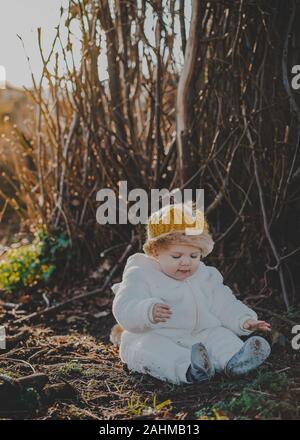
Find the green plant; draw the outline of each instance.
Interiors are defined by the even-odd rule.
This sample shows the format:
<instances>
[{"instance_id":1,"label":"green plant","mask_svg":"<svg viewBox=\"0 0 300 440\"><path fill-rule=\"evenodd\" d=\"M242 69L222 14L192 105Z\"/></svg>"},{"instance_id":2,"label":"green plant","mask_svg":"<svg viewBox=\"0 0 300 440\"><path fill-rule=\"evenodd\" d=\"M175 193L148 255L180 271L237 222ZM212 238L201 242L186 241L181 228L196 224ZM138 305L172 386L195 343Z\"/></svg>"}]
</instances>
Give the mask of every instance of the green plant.
<instances>
[{"instance_id":1,"label":"green plant","mask_svg":"<svg viewBox=\"0 0 300 440\"><path fill-rule=\"evenodd\" d=\"M97 375L99 371L95 368L88 368L84 365L75 361L70 361L62 366L59 370L59 373L65 376L81 376L89 378Z\"/></svg>"},{"instance_id":2,"label":"green plant","mask_svg":"<svg viewBox=\"0 0 300 440\"><path fill-rule=\"evenodd\" d=\"M276 400L279 394L286 391L288 384L288 378L286 374L261 371L254 380L243 387L239 395L228 401L223 400L213 405L211 410L220 410L235 415L240 418L250 417L251 418L257 417L262 418L278 417L283 411L290 411L294 412L294 409L289 402ZM233 388L236 394L237 389Z\"/></svg>"},{"instance_id":3,"label":"green plant","mask_svg":"<svg viewBox=\"0 0 300 440\"><path fill-rule=\"evenodd\" d=\"M71 241L66 235L66 234L58 230L50 234L44 229L39 229L37 234L41 243L41 247L40 260L42 265L47 265L50 270L43 275L43 281L48 282L51 277L59 267L65 267L68 262L72 259L74 253L71 245Z\"/></svg>"},{"instance_id":4,"label":"green plant","mask_svg":"<svg viewBox=\"0 0 300 440\"><path fill-rule=\"evenodd\" d=\"M286 400L286 392L290 383L288 376L283 373L278 373L270 371L266 371L262 369L253 380L245 377L238 380L226 380L219 386L226 395L223 399L205 407L200 408L194 415L202 420L214 420L224 418L237 419L270 418L274 417L281 418L283 414L295 414L298 410L290 402Z\"/></svg>"},{"instance_id":5,"label":"green plant","mask_svg":"<svg viewBox=\"0 0 300 440\"><path fill-rule=\"evenodd\" d=\"M83 365L73 361L70 361L59 368L59 373L63 375L68 376L76 375L83 376L85 370Z\"/></svg>"},{"instance_id":6,"label":"green plant","mask_svg":"<svg viewBox=\"0 0 300 440\"><path fill-rule=\"evenodd\" d=\"M70 255L70 242L63 234L56 236L49 234L44 226L40 226L34 234L34 239L30 244L15 243L10 246L0 260L0 290L7 292L12 292L16 290L34 286L39 282L48 282L58 267L58 262L66 261Z\"/></svg>"},{"instance_id":7,"label":"green plant","mask_svg":"<svg viewBox=\"0 0 300 440\"><path fill-rule=\"evenodd\" d=\"M296 409L292 403L285 401L279 401L275 399L275 396L268 395L267 393L260 393L259 391L248 388L243 390L240 396L234 398L228 402L222 401L215 404L213 409L221 410L228 414L229 413L239 418L258 418L262 419L273 418L281 418L282 413L294 414Z\"/></svg>"},{"instance_id":8,"label":"green plant","mask_svg":"<svg viewBox=\"0 0 300 440\"><path fill-rule=\"evenodd\" d=\"M287 375L283 373L267 372L259 372L257 378L252 382L251 387L257 390L263 391L267 391L275 393L279 393L285 391L288 385L289 381Z\"/></svg>"},{"instance_id":9,"label":"green plant","mask_svg":"<svg viewBox=\"0 0 300 440\"><path fill-rule=\"evenodd\" d=\"M300 316L300 310L295 306L290 306L288 310L286 316L287 314L287 317L291 319L295 318L299 318Z\"/></svg>"}]
</instances>

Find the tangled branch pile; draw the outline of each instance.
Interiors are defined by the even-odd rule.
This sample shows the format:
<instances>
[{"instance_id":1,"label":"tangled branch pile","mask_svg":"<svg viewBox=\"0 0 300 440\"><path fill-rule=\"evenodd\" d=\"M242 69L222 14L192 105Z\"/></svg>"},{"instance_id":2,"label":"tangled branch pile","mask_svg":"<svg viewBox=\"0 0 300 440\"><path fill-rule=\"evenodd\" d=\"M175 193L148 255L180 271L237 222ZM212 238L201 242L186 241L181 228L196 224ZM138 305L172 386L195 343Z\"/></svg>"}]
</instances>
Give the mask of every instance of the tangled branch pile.
<instances>
[{"instance_id":1,"label":"tangled branch pile","mask_svg":"<svg viewBox=\"0 0 300 440\"><path fill-rule=\"evenodd\" d=\"M68 11L62 11L62 19L50 55L44 56L42 49L42 34L39 30L39 41L44 68L42 77L29 92L35 103L36 112L31 122L31 139L15 140L14 149L24 161L10 178L11 204L26 219L64 230L78 250L77 266L81 268L96 263L100 252L109 246L130 241L132 225L101 226L96 223L96 192L102 188L111 188L117 192L120 181L127 180L129 189L173 188L177 187L204 188L207 215L216 243L213 259L226 269L227 276L238 274L241 287L250 286L258 295L267 295L271 286L279 289L286 307L297 300L296 294L299 283L300 205L299 200L300 165L299 161L300 115L297 92L291 89L291 67L296 63L300 36L297 27L300 13L297 1L231 1L137 0L80 0L70 1ZM80 64L76 64L76 30L80 37ZM191 20L189 30L185 16L191 2ZM143 226L134 230L143 240ZM64 42L61 30L65 25L68 32ZM45 94L43 85L49 86L49 94ZM104 61L107 66L107 75L103 66Z\"/></svg>"}]
</instances>

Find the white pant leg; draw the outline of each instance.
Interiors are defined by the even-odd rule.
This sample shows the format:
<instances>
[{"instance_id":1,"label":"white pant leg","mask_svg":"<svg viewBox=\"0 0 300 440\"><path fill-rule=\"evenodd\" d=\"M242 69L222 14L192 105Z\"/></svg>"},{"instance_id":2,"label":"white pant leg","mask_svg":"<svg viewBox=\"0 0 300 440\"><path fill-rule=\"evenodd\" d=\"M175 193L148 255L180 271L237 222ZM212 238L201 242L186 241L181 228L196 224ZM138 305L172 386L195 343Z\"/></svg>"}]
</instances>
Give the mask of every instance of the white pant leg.
<instances>
[{"instance_id":1,"label":"white pant leg","mask_svg":"<svg viewBox=\"0 0 300 440\"><path fill-rule=\"evenodd\" d=\"M149 374L161 380L176 384L185 383L189 383L186 378L186 373L191 361L191 352L189 348L181 346L169 338L150 332L139 334L135 334L123 331L121 338L120 348L119 352L122 361L127 364L129 369L135 371Z\"/></svg>"},{"instance_id":2,"label":"white pant leg","mask_svg":"<svg viewBox=\"0 0 300 440\"><path fill-rule=\"evenodd\" d=\"M227 363L233 355L237 353L244 344L244 342L234 333L230 330L224 327L220 326L204 330L199 334L199 342L203 343L207 350L209 355L210 359L214 366L216 371L220 372L223 371Z\"/></svg>"}]
</instances>

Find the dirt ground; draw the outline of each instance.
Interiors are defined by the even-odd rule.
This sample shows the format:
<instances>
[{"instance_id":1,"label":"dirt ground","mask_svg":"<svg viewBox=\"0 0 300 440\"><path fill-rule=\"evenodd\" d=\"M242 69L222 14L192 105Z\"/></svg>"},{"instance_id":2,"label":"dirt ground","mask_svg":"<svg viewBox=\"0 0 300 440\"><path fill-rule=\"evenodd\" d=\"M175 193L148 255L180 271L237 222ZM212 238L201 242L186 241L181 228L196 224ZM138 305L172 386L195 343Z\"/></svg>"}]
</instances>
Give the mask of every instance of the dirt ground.
<instances>
[{"instance_id":1,"label":"dirt ground","mask_svg":"<svg viewBox=\"0 0 300 440\"><path fill-rule=\"evenodd\" d=\"M99 286L96 279L91 278L88 283L81 283L63 292L38 290L33 294L2 296L0 303L0 324L6 326L8 337L8 348L0 351L0 408L0 419L166 419L170 420L223 419L300 419L300 350L293 350L291 346L291 325L297 320L297 316L291 320L282 313L276 317L260 314L261 319L267 319L273 324L273 333L267 337L272 344L272 354L266 363L255 372L244 378L232 380L218 374L209 384L175 385L160 381L150 376L128 371L127 367L119 360L118 350L109 340L110 331L115 322L111 309L112 295L108 289L107 294L72 303L56 313L36 318L31 321L15 322L37 310L45 308L48 303L52 305ZM43 373L40 386L21 385L17 382L23 377Z\"/></svg>"}]
</instances>

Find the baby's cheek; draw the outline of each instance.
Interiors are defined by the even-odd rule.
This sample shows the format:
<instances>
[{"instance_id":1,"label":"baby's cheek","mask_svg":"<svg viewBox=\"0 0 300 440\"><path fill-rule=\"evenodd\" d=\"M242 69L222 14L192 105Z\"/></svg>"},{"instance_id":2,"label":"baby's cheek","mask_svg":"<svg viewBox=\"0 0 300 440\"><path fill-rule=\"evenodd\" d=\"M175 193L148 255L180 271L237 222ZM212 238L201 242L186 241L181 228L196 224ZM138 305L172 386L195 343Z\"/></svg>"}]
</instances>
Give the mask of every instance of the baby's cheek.
<instances>
[{"instance_id":1,"label":"baby's cheek","mask_svg":"<svg viewBox=\"0 0 300 440\"><path fill-rule=\"evenodd\" d=\"M200 260L196 260L194 266L194 267L195 272L198 268L200 264Z\"/></svg>"},{"instance_id":2,"label":"baby's cheek","mask_svg":"<svg viewBox=\"0 0 300 440\"><path fill-rule=\"evenodd\" d=\"M168 270L172 273L173 273L177 270L178 264L176 261L170 261L168 265Z\"/></svg>"}]
</instances>

